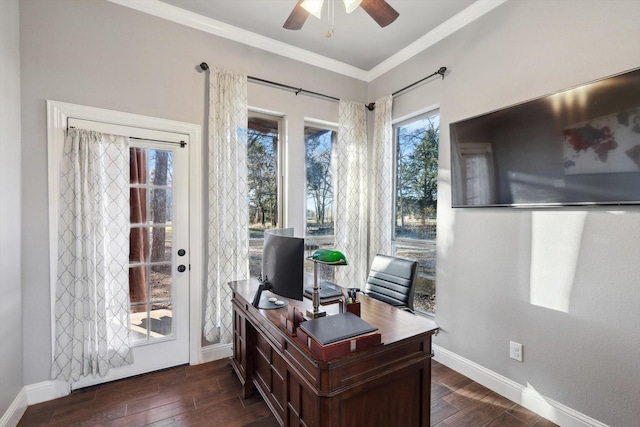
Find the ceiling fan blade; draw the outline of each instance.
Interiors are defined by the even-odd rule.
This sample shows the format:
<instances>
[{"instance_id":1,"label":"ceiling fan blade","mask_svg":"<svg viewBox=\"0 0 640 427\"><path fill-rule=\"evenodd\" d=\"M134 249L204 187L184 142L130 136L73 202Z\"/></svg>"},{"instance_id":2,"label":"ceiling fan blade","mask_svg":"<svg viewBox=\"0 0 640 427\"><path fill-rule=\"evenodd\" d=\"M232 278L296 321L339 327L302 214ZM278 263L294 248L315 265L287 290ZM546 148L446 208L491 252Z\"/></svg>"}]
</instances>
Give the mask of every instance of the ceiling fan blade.
<instances>
[{"instance_id":1,"label":"ceiling fan blade","mask_svg":"<svg viewBox=\"0 0 640 427\"><path fill-rule=\"evenodd\" d=\"M362 0L360 5L382 28L392 23L400 14L384 0Z\"/></svg>"},{"instance_id":2,"label":"ceiling fan blade","mask_svg":"<svg viewBox=\"0 0 640 427\"><path fill-rule=\"evenodd\" d=\"M307 10L301 7L301 3L305 0L298 0L297 4L296 4L291 13L285 22L283 28L291 30L300 30L304 24L309 14Z\"/></svg>"}]
</instances>

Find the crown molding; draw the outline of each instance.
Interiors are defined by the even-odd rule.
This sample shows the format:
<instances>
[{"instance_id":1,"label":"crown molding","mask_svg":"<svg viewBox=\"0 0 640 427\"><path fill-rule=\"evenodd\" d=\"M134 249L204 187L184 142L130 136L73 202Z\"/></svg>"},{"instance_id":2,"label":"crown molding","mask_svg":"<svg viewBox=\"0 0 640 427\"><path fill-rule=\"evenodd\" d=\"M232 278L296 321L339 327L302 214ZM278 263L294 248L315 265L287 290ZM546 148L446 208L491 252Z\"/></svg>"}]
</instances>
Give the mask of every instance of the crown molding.
<instances>
[{"instance_id":1,"label":"crown molding","mask_svg":"<svg viewBox=\"0 0 640 427\"><path fill-rule=\"evenodd\" d=\"M361 69L270 38L182 9L157 0L107 0L107 1L202 31L211 34L282 56L361 80L365 80L367 72Z\"/></svg>"},{"instance_id":2,"label":"crown molding","mask_svg":"<svg viewBox=\"0 0 640 427\"><path fill-rule=\"evenodd\" d=\"M497 7L507 2L509 0L478 0L468 7L441 24L417 40L398 52L376 66L367 73L366 81L370 82L396 67L425 50L479 18Z\"/></svg>"},{"instance_id":3,"label":"crown molding","mask_svg":"<svg viewBox=\"0 0 640 427\"><path fill-rule=\"evenodd\" d=\"M368 71L350 65L252 32L173 6L158 0L106 0L112 3L123 6L211 34L295 60L363 81L368 83L428 48L502 4L509 0L478 0L470 6L440 25L411 44Z\"/></svg>"}]
</instances>

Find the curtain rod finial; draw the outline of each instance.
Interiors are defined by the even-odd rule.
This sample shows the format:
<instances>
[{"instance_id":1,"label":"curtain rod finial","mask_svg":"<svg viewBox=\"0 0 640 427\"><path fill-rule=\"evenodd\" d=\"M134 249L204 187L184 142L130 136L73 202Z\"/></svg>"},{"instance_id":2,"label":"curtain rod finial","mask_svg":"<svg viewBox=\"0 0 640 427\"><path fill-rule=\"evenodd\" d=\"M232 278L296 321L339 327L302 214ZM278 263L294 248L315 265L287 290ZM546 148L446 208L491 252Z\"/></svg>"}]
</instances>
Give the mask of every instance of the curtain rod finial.
<instances>
[{"instance_id":1,"label":"curtain rod finial","mask_svg":"<svg viewBox=\"0 0 640 427\"><path fill-rule=\"evenodd\" d=\"M199 66L202 71L205 71L209 69L209 67L207 63L205 62L201 62Z\"/></svg>"},{"instance_id":2,"label":"curtain rod finial","mask_svg":"<svg viewBox=\"0 0 640 427\"><path fill-rule=\"evenodd\" d=\"M447 69L446 67L440 67L438 71L436 73L442 76L442 79L444 79L445 75L445 73Z\"/></svg>"}]
</instances>

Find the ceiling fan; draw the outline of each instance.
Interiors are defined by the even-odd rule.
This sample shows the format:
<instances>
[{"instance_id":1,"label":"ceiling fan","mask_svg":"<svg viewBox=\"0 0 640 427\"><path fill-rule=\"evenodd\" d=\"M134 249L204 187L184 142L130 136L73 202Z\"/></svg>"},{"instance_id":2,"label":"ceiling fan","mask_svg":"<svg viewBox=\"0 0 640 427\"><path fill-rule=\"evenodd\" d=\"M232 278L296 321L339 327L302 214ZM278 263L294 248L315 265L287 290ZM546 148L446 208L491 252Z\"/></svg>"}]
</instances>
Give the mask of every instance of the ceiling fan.
<instances>
[{"instance_id":1,"label":"ceiling fan","mask_svg":"<svg viewBox=\"0 0 640 427\"><path fill-rule=\"evenodd\" d=\"M384 0L343 0L347 13L351 12L359 6L377 22L380 27L384 27L392 23L400 14ZM304 24L307 18L310 13L319 18L321 17L321 12L324 0L298 0L295 6L283 26L285 29L294 30L300 30ZM335 0L328 0L332 2Z\"/></svg>"}]
</instances>

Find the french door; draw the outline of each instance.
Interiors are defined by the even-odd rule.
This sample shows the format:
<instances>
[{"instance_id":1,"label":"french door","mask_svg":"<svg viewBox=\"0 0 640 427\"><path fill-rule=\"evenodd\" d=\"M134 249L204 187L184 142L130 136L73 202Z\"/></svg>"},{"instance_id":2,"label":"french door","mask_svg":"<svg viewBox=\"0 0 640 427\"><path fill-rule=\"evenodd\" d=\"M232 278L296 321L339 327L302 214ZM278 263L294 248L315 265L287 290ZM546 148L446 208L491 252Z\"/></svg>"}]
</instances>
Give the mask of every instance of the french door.
<instances>
[{"instance_id":1,"label":"french door","mask_svg":"<svg viewBox=\"0 0 640 427\"><path fill-rule=\"evenodd\" d=\"M202 329L200 318L203 254L204 240L201 226L202 194L201 130L199 125L116 111L48 100L47 111L49 189L49 231L52 359L55 336L55 312L58 251L59 184L59 169L67 127L75 127L115 135L129 136L134 169L130 174L130 188L122 189L130 195L132 204L138 209L130 219L130 265L131 313L129 325L134 355L134 364L120 368L112 368L105 377L89 377L72 384L70 388L75 389L186 363L198 363L203 360L199 333Z\"/></svg>"},{"instance_id":2,"label":"french door","mask_svg":"<svg viewBox=\"0 0 640 427\"><path fill-rule=\"evenodd\" d=\"M188 146L183 144L131 138L130 159L130 194L129 284L131 313L129 327L130 340L133 346L134 363L128 366L110 369L106 377L82 378L72 385L72 389L84 387L178 365L189 362L189 278L190 272L189 239L189 205Z\"/></svg>"}]
</instances>

